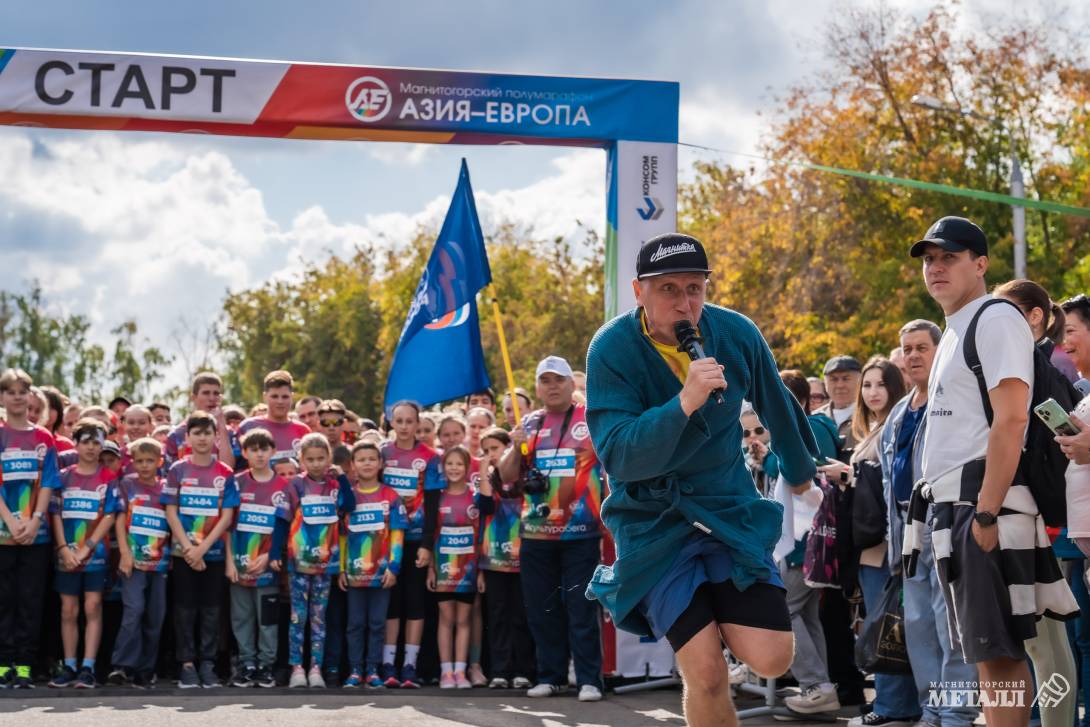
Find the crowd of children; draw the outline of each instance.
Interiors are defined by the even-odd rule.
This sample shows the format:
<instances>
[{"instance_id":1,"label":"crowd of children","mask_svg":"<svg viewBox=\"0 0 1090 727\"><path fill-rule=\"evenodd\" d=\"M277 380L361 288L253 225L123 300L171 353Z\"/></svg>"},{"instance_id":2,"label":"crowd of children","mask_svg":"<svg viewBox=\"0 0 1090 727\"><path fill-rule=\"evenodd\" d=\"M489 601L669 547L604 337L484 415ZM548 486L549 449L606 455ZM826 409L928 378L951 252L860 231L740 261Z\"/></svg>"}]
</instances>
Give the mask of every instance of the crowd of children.
<instances>
[{"instance_id":1,"label":"crowd of children","mask_svg":"<svg viewBox=\"0 0 1090 727\"><path fill-rule=\"evenodd\" d=\"M279 370L266 376L264 402L249 413L222 405L222 381L212 372L196 375L191 390L192 414L172 428L169 406L132 404L120 396L108 407L81 407L49 387L38 388L25 372L9 369L0 376L2 492L0 499L0 687L25 688L46 677L50 687L93 688L102 681L147 689L169 674L181 688L218 687L228 670L232 686L418 688L422 671L435 672L441 688L529 688L536 665L519 578L520 531L524 502L521 486L499 476L499 461L512 442L507 430L496 425L497 402L489 391L437 413L408 401L391 408L388 435L338 402L308 397L294 403L291 374ZM437 651L438 669L419 669L417 660L429 641ZM518 389L520 413L529 413L532 397ZM513 405L499 409L514 427ZM59 621L59 652L52 636ZM425 640L425 623L435 624Z\"/></svg>"}]
</instances>

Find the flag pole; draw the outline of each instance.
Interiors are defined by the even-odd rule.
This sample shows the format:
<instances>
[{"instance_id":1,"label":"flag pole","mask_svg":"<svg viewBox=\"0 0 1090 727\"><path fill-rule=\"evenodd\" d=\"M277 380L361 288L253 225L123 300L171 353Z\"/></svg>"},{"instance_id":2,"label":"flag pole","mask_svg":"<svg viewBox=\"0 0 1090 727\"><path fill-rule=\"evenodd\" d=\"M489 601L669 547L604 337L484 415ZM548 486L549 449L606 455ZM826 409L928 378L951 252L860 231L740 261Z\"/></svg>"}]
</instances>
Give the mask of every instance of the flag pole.
<instances>
[{"instance_id":1,"label":"flag pole","mask_svg":"<svg viewBox=\"0 0 1090 727\"><path fill-rule=\"evenodd\" d=\"M500 309L495 291L494 284L489 284L488 292L494 316L508 387L509 394L514 412L516 427L521 420L521 413L519 407L518 398L515 392L515 383L507 345L503 327ZM522 442L521 451L524 456L528 453L528 446Z\"/></svg>"}]
</instances>

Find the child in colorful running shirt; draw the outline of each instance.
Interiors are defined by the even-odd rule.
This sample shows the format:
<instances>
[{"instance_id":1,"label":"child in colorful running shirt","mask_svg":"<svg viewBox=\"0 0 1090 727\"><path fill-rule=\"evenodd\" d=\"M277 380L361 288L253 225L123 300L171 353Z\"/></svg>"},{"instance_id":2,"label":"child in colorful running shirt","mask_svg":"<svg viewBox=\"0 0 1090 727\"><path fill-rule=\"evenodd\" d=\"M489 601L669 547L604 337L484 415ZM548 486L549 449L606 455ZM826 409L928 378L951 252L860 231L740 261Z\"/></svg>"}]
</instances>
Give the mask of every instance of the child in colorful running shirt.
<instances>
[{"instance_id":1,"label":"child in colorful running shirt","mask_svg":"<svg viewBox=\"0 0 1090 727\"><path fill-rule=\"evenodd\" d=\"M221 406L223 385L220 377L214 373L206 371L197 374L192 381L190 398L195 410L203 411L211 415L216 423L216 431L212 454L229 467L235 467L234 451L237 447L234 432L227 426L224 411ZM168 433L164 451L164 467L168 469L175 462L189 455L191 451L186 441L187 423L183 422Z\"/></svg>"},{"instance_id":2,"label":"child in colorful running shirt","mask_svg":"<svg viewBox=\"0 0 1090 727\"><path fill-rule=\"evenodd\" d=\"M466 673L471 627L472 607L477 594L477 556L476 549L479 519L474 492L467 480L471 459L469 451L459 444L443 452L441 463L447 485L438 498L438 513L429 512L425 528L427 536L421 547L429 563L427 587L436 594L439 605L438 643L441 665L440 688L472 688Z\"/></svg>"},{"instance_id":3,"label":"child in colorful running shirt","mask_svg":"<svg viewBox=\"0 0 1090 727\"><path fill-rule=\"evenodd\" d=\"M195 410L186 421L186 441L191 454L170 466L161 502L165 506L172 534L174 618L175 624L175 655L181 666L178 682L179 688L218 687L220 682L214 668L218 647L223 589L225 582L225 537L240 503L232 469L213 455L217 434L217 423L212 414ZM194 642L194 630L199 621L200 630L199 644Z\"/></svg>"},{"instance_id":4,"label":"child in colorful running shirt","mask_svg":"<svg viewBox=\"0 0 1090 727\"><path fill-rule=\"evenodd\" d=\"M279 604L279 573L283 550L287 540L291 510L286 488L289 482L275 475L269 464L275 450L274 439L265 429L251 429L241 440L242 451L251 468L235 476L240 500L237 519L227 540L226 577L230 581L231 625L239 650L239 667L231 682L234 687L258 686L270 689L276 685L273 673L277 648Z\"/></svg>"},{"instance_id":5,"label":"child in colorful running shirt","mask_svg":"<svg viewBox=\"0 0 1090 727\"><path fill-rule=\"evenodd\" d=\"M94 666L102 632L102 597L106 583L109 545L109 532L113 525L115 513L124 508L118 497L118 484L115 473L100 466L99 459L107 433L98 421L82 420L73 431L79 458L77 463L60 472L61 487L56 490L50 507L57 555L55 587L61 598L61 634L64 651L64 668L49 684L54 687L96 688ZM79 620L81 599L84 607L85 627L83 636L84 658L77 672L77 649L80 641Z\"/></svg>"},{"instance_id":6,"label":"child in colorful running shirt","mask_svg":"<svg viewBox=\"0 0 1090 727\"><path fill-rule=\"evenodd\" d=\"M425 490L441 487L437 477L428 477L429 466L437 456L435 450L416 440L416 430L420 420L420 406L413 402L403 401L394 404L390 411L395 439L382 445L383 482L397 492L405 506L408 518L401 569L397 583L391 593L381 671L381 677L388 688L417 688L421 685L416 676L416 663L423 634L427 594L426 581L427 573L426 562L421 559L420 546L423 535ZM396 674L394 664L402 617L405 621L403 666L400 677Z\"/></svg>"},{"instance_id":7,"label":"child in colorful running shirt","mask_svg":"<svg viewBox=\"0 0 1090 727\"><path fill-rule=\"evenodd\" d=\"M302 438L300 450L304 474L293 479L286 488L292 517L288 540L288 555L291 578L291 623L289 633L289 663L293 667L288 687L325 687L322 668L326 634L325 614L329 598L331 578L340 572L339 525L341 514L354 510L354 497L347 478L331 469L332 452L327 439L320 433L311 433ZM303 667L304 633L309 618L311 666L308 674Z\"/></svg>"},{"instance_id":8,"label":"child in colorful running shirt","mask_svg":"<svg viewBox=\"0 0 1090 727\"><path fill-rule=\"evenodd\" d=\"M291 419L294 380L288 371L273 371L266 375L263 384L263 395L267 410L266 414L245 419L238 427L238 435L242 436L253 429L262 428L269 431L277 445L272 460L273 465L287 458L297 458L302 454L300 449L302 438L312 430L301 421Z\"/></svg>"},{"instance_id":9,"label":"child in colorful running shirt","mask_svg":"<svg viewBox=\"0 0 1090 727\"><path fill-rule=\"evenodd\" d=\"M351 673L343 686L354 687L364 684L371 688L383 688L383 681L378 672L384 644L386 620L391 590L396 583L401 564L404 531L408 524L406 511L402 500L395 491L380 481L382 462L380 448L372 442L362 440L352 447L351 460L356 480L353 489L355 505L345 516L342 526L340 589L347 591L348 617L346 632Z\"/></svg>"},{"instance_id":10,"label":"child in colorful running shirt","mask_svg":"<svg viewBox=\"0 0 1090 727\"><path fill-rule=\"evenodd\" d=\"M124 476L120 483L119 494L124 508L115 520L115 532L120 558L118 572L121 578L122 620L114 646L111 662L113 668L107 681L114 685L132 684L146 688L153 684L161 630L166 611L166 589L170 555L170 529L164 507L161 503L165 480L159 474L162 452L162 445L150 436L134 440L129 446L132 473Z\"/></svg>"},{"instance_id":11,"label":"child in colorful running shirt","mask_svg":"<svg viewBox=\"0 0 1090 727\"><path fill-rule=\"evenodd\" d=\"M6 420L0 424L0 585L0 688L32 688L31 666L37 659L43 604L52 554L52 538L48 514L52 490L60 486L58 456L53 438L46 429L30 423L27 416L32 379L22 370L8 369L0 377L0 403L6 411Z\"/></svg>"},{"instance_id":12,"label":"child in colorful running shirt","mask_svg":"<svg viewBox=\"0 0 1090 727\"><path fill-rule=\"evenodd\" d=\"M443 452L461 444L471 451L471 461L468 478L470 486L476 489L480 480L480 461L474 453L475 447L471 445L471 429L467 418L456 412L443 414L439 421L438 436ZM480 663L482 651L483 631L483 609L479 593L474 601L471 617L471 633L469 649L469 664L466 674L473 687L483 687L488 683ZM426 483L437 481L436 489L444 489L446 485L445 475L441 472L438 457L429 464L426 477ZM487 409L483 409L484 415L492 415Z\"/></svg>"},{"instance_id":13,"label":"child in colorful running shirt","mask_svg":"<svg viewBox=\"0 0 1090 727\"><path fill-rule=\"evenodd\" d=\"M489 685L493 688L530 688L529 675L534 673L534 644L528 629L520 576L521 516L524 497L519 483L503 482L498 472L500 458L511 443L509 434L501 428L493 427L482 432L480 439L484 455L483 468L487 474L482 476L478 496L478 507L481 517L479 557L478 590L487 594L489 640L493 678Z\"/></svg>"}]
</instances>

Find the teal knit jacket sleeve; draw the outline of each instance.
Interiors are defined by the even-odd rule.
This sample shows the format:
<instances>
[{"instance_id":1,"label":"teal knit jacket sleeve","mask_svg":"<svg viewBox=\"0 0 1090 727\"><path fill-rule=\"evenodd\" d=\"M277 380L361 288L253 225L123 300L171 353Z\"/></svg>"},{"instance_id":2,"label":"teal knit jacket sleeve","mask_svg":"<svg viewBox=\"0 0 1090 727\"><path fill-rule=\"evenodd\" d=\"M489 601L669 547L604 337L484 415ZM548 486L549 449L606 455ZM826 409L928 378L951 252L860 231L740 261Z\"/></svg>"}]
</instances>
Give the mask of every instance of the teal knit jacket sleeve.
<instances>
[{"instance_id":1,"label":"teal knit jacket sleeve","mask_svg":"<svg viewBox=\"0 0 1090 727\"><path fill-rule=\"evenodd\" d=\"M801 485L810 481L817 471L812 457L819 452L808 418L797 401L780 379L779 371L770 348L754 324L745 318L752 328L751 335L744 339L750 348L748 352L751 364L750 388L746 398L753 406L762 422L768 427L771 438L770 448L777 456L778 474L782 474L789 484Z\"/></svg>"}]
</instances>

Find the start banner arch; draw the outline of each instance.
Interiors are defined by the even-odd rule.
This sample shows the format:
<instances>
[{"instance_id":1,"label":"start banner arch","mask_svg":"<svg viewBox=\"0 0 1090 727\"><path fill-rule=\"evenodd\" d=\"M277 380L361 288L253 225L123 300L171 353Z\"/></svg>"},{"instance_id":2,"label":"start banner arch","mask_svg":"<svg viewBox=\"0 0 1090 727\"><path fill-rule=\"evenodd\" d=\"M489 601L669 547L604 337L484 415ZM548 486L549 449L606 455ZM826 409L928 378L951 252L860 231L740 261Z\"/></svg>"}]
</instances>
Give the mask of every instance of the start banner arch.
<instances>
[{"instance_id":1,"label":"start banner arch","mask_svg":"<svg viewBox=\"0 0 1090 727\"><path fill-rule=\"evenodd\" d=\"M508 74L125 53L13 48L0 50L0 124L70 129L195 133L299 139L493 145L520 144L596 147L606 150L607 206L605 317L611 317L635 304L629 282L634 275L637 249L645 238L676 229L679 84L673 82Z\"/></svg>"}]
</instances>

